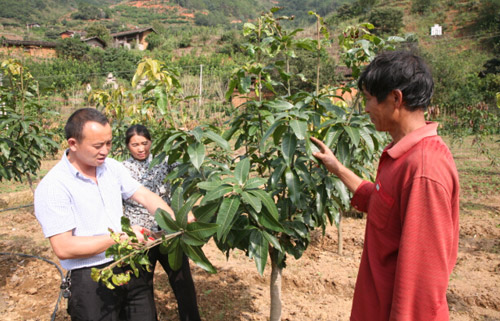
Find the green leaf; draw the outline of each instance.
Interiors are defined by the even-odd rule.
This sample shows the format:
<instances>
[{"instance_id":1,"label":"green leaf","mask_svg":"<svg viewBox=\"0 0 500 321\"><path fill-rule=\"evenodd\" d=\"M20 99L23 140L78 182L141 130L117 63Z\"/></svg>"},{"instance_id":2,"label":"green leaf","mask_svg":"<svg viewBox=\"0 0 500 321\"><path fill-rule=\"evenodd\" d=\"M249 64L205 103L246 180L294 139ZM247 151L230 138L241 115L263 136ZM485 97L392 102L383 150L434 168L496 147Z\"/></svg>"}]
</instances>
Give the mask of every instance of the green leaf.
<instances>
[{"instance_id":1,"label":"green leaf","mask_svg":"<svg viewBox=\"0 0 500 321\"><path fill-rule=\"evenodd\" d=\"M235 177L240 185L243 185L247 181L250 168L250 163L249 158L245 158L241 160L236 164L236 165L234 173Z\"/></svg>"},{"instance_id":2,"label":"green leaf","mask_svg":"<svg viewBox=\"0 0 500 321\"><path fill-rule=\"evenodd\" d=\"M183 191L182 187L179 187L175 189L175 191L171 197L171 207L174 212L174 213L178 213L180 210L184 202L183 195Z\"/></svg>"},{"instance_id":3,"label":"green leaf","mask_svg":"<svg viewBox=\"0 0 500 321\"><path fill-rule=\"evenodd\" d=\"M238 210L241 201L239 196L234 195L224 199L221 205L218 213L216 222L219 226L217 232L217 239L224 241L232 225L235 216Z\"/></svg>"},{"instance_id":4,"label":"green leaf","mask_svg":"<svg viewBox=\"0 0 500 321\"><path fill-rule=\"evenodd\" d=\"M274 236L266 232L267 231L262 231L263 235L270 244L276 249L281 252L283 251L282 247L277 238Z\"/></svg>"},{"instance_id":5,"label":"green leaf","mask_svg":"<svg viewBox=\"0 0 500 321\"><path fill-rule=\"evenodd\" d=\"M210 191L217 189L222 185L223 185L223 181L219 180L215 180L213 181L209 181L199 182L197 185L200 189Z\"/></svg>"},{"instance_id":6,"label":"green leaf","mask_svg":"<svg viewBox=\"0 0 500 321\"><path fill-rule=\"evenodd\" d=\"M218 224L212 223L208 223L200 222L196 221L187 225L186 232L184 233L195 237L200 239L204 239L208 238L217 232L218 226Z\"/></svg>"},{"instance_id":7,"label":"green leaf","mask_svg":"<svg viewBox=\"0 0 500 321\"><path fill-rule=\"evenodd\" d=\"M248 204L259 214L262 208L262 203L259 198L252 195L247 192L244 191L241 195L243 200L246 204Z\"/></svg>"},{"instance_id":8,"label":"green leaf","mask_svg":"<svg viewBox=\"0 0 500 321\"><path fill-rule=\"evenodd\" d=\"M184 232L181 237L182 242L192 246L202 246L207 243L203 240L187 232Z\"/></svg>"},{"instance_id":9,"label":"green leaf","mask_svg":"<svg viewBox=\"0 0 500 321\"><path fill-rule=\"evenodd\" d=\"M168 258L169 266L175 271L179 270L181 268L182 264L183 255L184 255L182 248L180 245L179 237L173 240L173 242L169 245Z\"/></svg>"},{"instance_id":10,"label":"green leaf","mask_svg":"<svg viewBox=\"0 0 500 321\"><path fill-rule=\"evenodd\" d=\"M290 121L290 126L292 129L296 137L300 140L304 139L305 135L306 137L307 127L307 122L300 120L294 119Z\"/></svg>"},{"instance_id":11,"label":"green leaf","mask_svg":"<svg viewBox=\"0 0 500 321\"><path fill-rule=\"evenodd\" d=\"M268 248L269 244L260 230L253 230L250 236L250 242L248 250L249 252L249 257L254 259L257 267L257 269L260 275L263 275L264 270L266 265L268 254Z\"/></svg>"},{"instance_id":12,"label":"green leaf","mask_svg":"<svg viewBox=\"0 0 500 321\"><path fill-rule=\"evenodd\" d=\"M293 157L295 153L297 144L297 140L296 136L290 133L286 133L283 139L281 146L282 154L283 152L283 157L288 167L289 166L290 167L293 160Z\"/></svg>"},{"instance_id":13,"label":"green leaf","mask_svg":"<svg viewBox=\"0 0 500 321\"><path fill-rule=\"evenodd\" d=\"M206 223L210 222L215 215L216 212L219 207L219 203L217 202L213 202L215 203L211 203L201 206L200 206L194 209L193 212L197 220L197 222L206 222ZM188 224L189 228L190 224Z\"/></svg>"},{"instance_id":14,"label":"green leaf","mask_svg":"<svg viewBox=\"0 0 500 321\"><path fill-rule=\"evenodd\" d=\"M275 167L275 168L270 178L270 184L272 189L276 189L281 177L287 166L282 162Z\"/></svg>"},{"instance_id":15,"label":"green leaf","mask_svg":"<svg viewBox=\"0 0 500 321\"><path fill-rule=\"evenodd\" d=\"M228 142L223 138L217 134L211 131L206 130L203 134L205 137L213 141L221 147L226 150L230 150L230 147Z\"/></svg>"},{"instance_id":16,"label":"green leaf","mask_svg":"<svg viewBox=\"0 0 500 321\"><path fill-rule=\"evenodd\" d=\"M180 230L181 229L179 225L175 222L167 212L160 208L158 208L155 213L155 219L159 226L164 230L170 233L176 232Z\"/></svg>"},{"instance_id":17,"label":"green leaf","mask_svg":"<svg viewBox=\"0 0 500 321\"><path fill-rule=\"evenodd\" d=\"M337 144L337 155L339 160L342 164L346 164L347 167L349 156L349 144L345 141L344 140L340 140Z\"/></svg>"},{"instance_id":18,"label":"green leaf","mask_svg":"<svg viewBox=\"0 0 500 321\"><path fill-rule=\"evenodd\" d=\"M258 177L254 177L249 179L248 180L245 184L244 188L247 189L252 189L257 188L265 184L266 180L266 179Z\"/></svg>"},{"instance_id":19,"label":"green leaf","mask_svg":"<svg viewBox=\"0 0 500 321\"><path fill-rule=\"evenodd\" d=\"M285 121L282 119L273 123L269 129L266 132L262 138L260 143L260 147L261 152L263 152L265 145L267 139L271 136L278 126L282 125Z\"/></svg>"},{"instance_id":20,"label":"green leaf","mask_svg":"<svg viewBox=\"0 0 500 321\"><path fill-rule=\"evenodd\" d=\"M233 191L233 186L229 186L225 185L217 189L208 192L202 200L201 205L205 205L207 202L220 198L229 193Z\"/></svg>"},{"instance_id":21,"label":"green leaf","mask_svg":"<svg viewBox=\"0 0 500 321\"><path fill-rule=\"evenodd\" d=\"M290 198L295 205L298 205L300 201L300 185L299 180L295 173L289 168L288 167L285 171L285 179L287 187L288 187L289 193Z\"/></svg>"},{"instance_id":22,"label":"green leaf","mask_svg":"<svg viewBox=\"0 0 500 321\"><path fill-rule=\"evenodd\" d=\"M259 223L265 227L278 232L283 232L284 230L283 226L279 221L279 214L276 205L272 199L265 191L259 190L250 190L249 193L259 198L264 205L266 209L261 210L259 218Z\"/></svg>"},{"instance_id":23,"label":"green leaf","mask_svg":"<svg viewBox=\"0 0 500 321\"><path fill-rule=\"evenodd\" d=\"M353 143L356 147L359 145L360 137L360 133L358 128L353 127L344 125L343 127L346 132L347 132Z\"/></svg>"},{"instance_id":24,"label":"green leaf","mask_svg":"<svg viewBox=\"0 0 500 321\"><path fill-rule=\"evenodd\" d=\"M375 146L372 137L367 129L363 127L364 128L361 128L359 132L361 137L362 137L365 142L368 149L370 153L373 153L375 149Z\"/></svg>"},{"instance_id":25,"label":"green leaf","mask_svg":"<svg viewBox=\"0 0 500 321\"><path fill-rule=\"evenodd\" d=\"M198 142L189 145L187 151L191 162L198 171L203 162L205 157L205 149L204 145Z\"/></svg>"},{"instance_id":26,"label":"green leaf","mask_svg":"<svg viewBox=\"0 0 500 321\"><path fill-rule=\"evenodd\" d=\"M175 212L176 216L176 220L178 224L179 225L183 228L185 229L187 225L188 218L188 214L192 209L194 205L202 195L199 193L193 193L186 201L179 211Z\"/></svg>"},{"instance_id":27,"label":"green leaf","mask_svg":"<svg viewBox=\"0 0 500 321\"><path fill-rule=\"evenodd\" d=\"M270 108L273 108L282 111L289 110L293 108L294 106L290 103L288 101L280 100L276 100L272 101L269 101L263 104L266 106Z\"/></svg>"},{"instance_id":28,"label":"green leaf","mask_svg":"<svg viewBox=\"0 0 500 321\"><path fill-rule=\"evenodd\" d=\"M206 257L200 247L194 247L189 245L182 242L181 243L182 248L188 257L199 266L205 270L210 273L215 273L217 272L215 268Z\"/></svg>"},{"instance_id":29,"label":"green leaf","mask_svg":"<svg viewBox=\"0 0 500 321\"><path fill-rule=\"evenodd\" d=\"M245 77L241 77L239 80L239 82L238 89L240 93L247 93L250 91L251 81L251 77L249 76Z\"/></svg>"}]
</instances>

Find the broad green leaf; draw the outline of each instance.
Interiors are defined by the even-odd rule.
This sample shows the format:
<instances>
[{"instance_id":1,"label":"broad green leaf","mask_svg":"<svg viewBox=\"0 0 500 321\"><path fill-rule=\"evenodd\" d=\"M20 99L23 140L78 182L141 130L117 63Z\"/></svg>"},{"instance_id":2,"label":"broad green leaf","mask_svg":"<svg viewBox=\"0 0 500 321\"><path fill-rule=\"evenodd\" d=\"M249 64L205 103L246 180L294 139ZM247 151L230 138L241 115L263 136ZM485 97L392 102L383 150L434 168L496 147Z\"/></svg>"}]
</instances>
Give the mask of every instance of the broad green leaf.
<instances>
[{"instance_id":1,"label":"broad green leaf","mask_svg":"<svg viewBox=\"0 0 500 321\"><path fill-rule=\"evenodd\" d=\"M159 226L164 230L171 233L179 231L181 229L180 227L172 218L167 212L160 208L158 208L155 213L155 219Z\"/></svg>"},{"instance_id":2,"label":"broad green leaf","mask_svg":"<svg viewBox=\"0 0 500 321\"><path fill-rule=\"evenodd\" d=\"M283 226L279 221L279 215L275 204L272 199L265 191L259 190L250 190L249 193L259 198L266 208L261 210L258 221L265 227L277 232L283 232L284 230Z\"/></svg>"},{"instance_id":3,"label":"broad green leaf","mask_svg":"<svg viewBox=\"0 0 500 321\"><path fill-rule=\"evenodd\" d=\"M358 128L353 127L344 125L343 127L344 129L348 134L351 139L351 140L356 147L359 145L360 137L360 133Z\"/></svg>"},{"instance_id":4,"label":"broad green leaf","mask_svg":"<svg viewBox=\"0 0 500 321\"><path fill-rule=\"evenodd\" d=\"M217 272L215 268L206 257L200 247L195 247L181 242L181 244L182 248L188 257L199 266L205 270L210 273L215 273Z\"/></svg>"},{"instance_id":5,"label":"broad green leaf","mask_svg":"<svg viewBox=\"0 0 500 321\"><path fill-rule=\"evenodd\" d=\"M289 193L290 198L294 204L298 205L300 201L300 183L298 178L294 172L289 168L288 167L285 171L285 179L287 187L288 187Z\"/></svg>"},{"instance_id":6,"label":"broad green leaf","mask_svg":"<svg viewBox=\"0 0 500 321\"><path fill-rule=\"evenodd\" d=\"M276 189L277 185L281 178L281 177L287 166L283 162L276 166L270 178L270 184L272 189Z\"/></svg>"},{"instance_id":7,"label":"broad green leaf","mask_svg":"<svg viewBox=\"0 0 500 321\"><path fill-rule=\"evenodd\" d=\"M288 167L290 167L292 163L294 154L295 154L297 144L297 140L296 136L290 133L286 133L283 139L281 146L281 150L283 154L283 157Z\"/></svg>"},{"instance_id":8,"label":"broad green leaf","mask_svg":"<svg viewBox=\"0 0 500 321\"><path fill-rule=\"evenodd\" d=\"M292 129L297 139L302 140L306 136L307 128L307 122L300 120L294 119L290 121L290 126Z\"/></svg>"},{"instance_id":9,"label":"broad green leaf","mask_svg":"<svg viewBox=\"0 0 500 321\"><path fill-rule=\"evenodd\" d=\"M365 127L361 128L359 132L361 137L362 137L365 142L368 149L370 153L373 153L375 149L375 146L372 137Z\"/></svg>"},{"instance_id":10,"label":"broad green leaf","mask_svg":"<svg viewBox=\"0 0 500 321\"><path fill-rule=\"evenodd\" d=\"M174 213L176 214L176 220L178 224L179 225L183 228L185 229L187 224L188 218L188 214L192 209L194 205L202 195L199 193L193 193L186 201L178 212Z\"/></svg>"},{"instance_id":11,"label":"broad green leaf","mask_svg":"<svg viewBox=\"0 0 500 321\"><path fill-rule=\"evenodd\" d=\"M276 128L284 123L284 120L281 119L273 123L269 129L266 132L261 140L260 145L260 150L263 152L266 141L273 133Z\"/></svg>"},{"instance_id":12,"label":"broad green leaf","mask_svg":"<svg viewBox=\"0 0 500 321\"><path fill-rule=\"evenodd\" d=\"M244 191L241 195L243 200L246 204L248 204L259 214L262 208L262 203L259 198L256 197Z\"/></svg>"},{"instance_id":13,"label":"broad green leaf","mask_svg":"<svg viewBox=\"0 0 500 321\"><path fill-rule=\"evenodd\" d=\"M182 248L180 245L179 237L173 240L173 242L169 245L168 258L169 265L172 269L172 270L176 271L180 269L182 265L182 259L184 254Z\"/></svg>"},{"instance_id":14,"label":"broad green leaf","mask_svg":"<svg viewBox=\"0 0 500 321\"><path fill-rule=\"evenodd\" d=\"M215 215L216 212L219 207L219 202L213 202L215 203L211 203L201 206L200 206L194 209L193 212L197 220L197 222L203 222L207 223L212 221L212 219Z\"/></svg>"},{"instance_id":15,"label":"broad green leaf","mask_svg":"<svg viewBox=\"0 0 500 321\"><path fill-rule=\"evenodd\" d=\"M278 211L276 205L271 197L268 193L262 190L256 189L257 190L252 190L248 191L248 192L257 197L258 197L271 214L276 220L277 221L279 217Z\"/></svg>"},{"instance_id":16,"label":"broad green leaf","mask_svg":"<svg viewBox=\"0 0 500 321\"><path fill-rule=\"evenodd\" d=\"M327 132L325 136L324 141L325 145L331 148L333 144L338 142L340 136L342 135L343 131L341 127L340 128L336 126L334 127L330 127Z\"/></svg>"},{"instance_id":17,"label":"broad green leaf","mask_svg":"<svg viewBox=\"0 0 500 321\"><path fill-rule=\"evenodd\" d=\"M223 185L223 181L219 180L215 180L213 181L207 181L199 182L197 185L200 189L210 191L217 189L222 185Z\"/></svg>"},{"instance_id":18,"label":"broad green leaf","mask_svg":"<svg viewBox=\"0 0 500 321\"><path fill-rule=\"evenodd\" d=\"M265 231L262 231L263 234L266 239L273 247L279 251L283 251L282 247L278 240L275 236L270 234Z\"/></svg>"},{"instance_id":19,"label":"broad green leaf","mask_svg":"<svg viewBox=\"0 0 500 321\"><path fill-rule=\"evenodd\" d=\"M204 135L204 133L203 129L199 126L197 127L195 127L192 131L191 129L190 134L194 136L197 142L202 143L202 139Z\"/></svg>"},{"instance_id":20,"label":"broad green leaf","mask_svg":"<svg viewBox=\"0 0 500 321\"><path fill-rule=\"evenodd\" d=\"M249 76L245 77L241 77L239 80L238 89L240 93L247 93L250 91L251 81L251 77Z\"/></svg>"},{"instance_id":21,"label":"broad green leaf","mask_svg":"<svg viewBox=\"0 0 500 321\"><path fill-rule=\"evenodd\" d=\"M270 108L272 108L283 111L292 109L294 106L290 103L286 101L282 100L276 100L272 101L269 101L263 104L266 106Z\"/></svg>"},{"instance_id":22,"label":"broad green leaf","mask_svg":"<svg viewBox=\"0 0 500 321\"><path fill-rule=\"evenodd\" d=\"M250 168L250 163L249 158L244 158L237 163L235 167L234 175L240 185L243 185L247 181Z\"/></svg>"},{"instance_id":23,"label":"broad green leaf","mask_svg":"<svg viewBox=\"0 0 500 321\"><path fill-rule=\"evenodd\" d=\"M191 162L198 171L203 162L205 157L205 149L204 145L198 142L189 145L187 151Z\"/></svg>"},{"instance_id":24,"label":"broad green leaf","mask_svg":"<svg viewBox=\"0 0 500 321\"><path fill-rule=\"evenodd\" d=\"M208 192L202 200L201 205L203 205L212 200L214 200L220 198L229 193L233 191L233 186L229 186L225 185L217 189Z\"/></svg>"},{"instance_id":25,"label":"broad green leaf","mask_svg":"<svg viewBox=\"0 0 500 321\"><path fill-rule=\"evenodd\" d=\"M208 223L200 222L196 221L187 225L186 232L186 234L194 236L200 239L204 239L208 238L217 232L218 226L218 224L212 223Z\"/></svg>"},{"instance_id":26,"label":"broad green leaf","mask_svg":"<svg viewBox=\"0 0 500 321\"><path fill-rule=\"evenodd\" d=\"M175 189L175 191L171 197L171 207L174 212L174 213L178 213L180 210L184 202L183 195L183 191L182 187L179 187Z\"/></svg>"},{"instance_id":27,"label":"broad green leaf","mask_svg":"<svg viewBox=\"0 0 500 321\"><path fill-rule=\"evenodd\" d=\"M337 144L336 148L337 150L337 156L339 160L342 164L347 164L349 157L349 145L346 141L342 140L340 140Z\"/></svg>"},{"instance_id":28,"label":"broad green leaf","mask_svg":"<svg viewBox=\"0 0 500 321\"><path fill-rule=\"evenodd\" d=\"M224 241L232 225L235 216L238 210L239 206L241 202L238 196L233 195L233 196L224 199L217 214L217 218L216 222L219 226L217 232L217 238L222 241Z\"/></svg>"},{"instance_id":29,"label":"broad green leaf","mask_svg":"<svg viewBox=\"0 0 500 321\"><path fill-rule=\"evenodd\" d=\"M221 147L226 150L230 150L230 147L228 142L223 138L217 134L211 131L206 130L203 134L206 138L208 138L213 141Z\"/></svg>"},{"instance_id":30,"label":"broad green leaf","mask_svg":"<svg viewBox=\"0 0 500 321\"><path fill-rule=\"evenodd\" d=\"M268 250L269 242L265 238L261 231L257 230L253 230L250 236L250 242L248 250L249 252L249 257L254 259L259 273L262 275L264 271L267 260L268 254Z\"/></svg>"},{"instance_id":31,"label":"broad green leaf","mask_svg":"<svg viewBox=\"0 0 500 321\"><path fill-rule=\"evenodd\" d=\"M247 189L254 189L259 187L266 183L266 179L258 177L254 177L249 179L248 180L245 184L244 188Z\"/></svg>"},{"instance_id":32,"label":"broad green leaf","mask_svg":"<svg viewBox=\"0 0 500 321\"><path fill-rule=\"evenodd\" d=\"M287 127L284 123L283 125L277 127L273 133L272 135L274 144L279 146L284 133L288 130L288 125Z\"/></svg>"},{"instance_id":33,"label":"broad green leaf","mask_svg":"<svg viewBox=\"0 0 500 321\"><path fill-rule=\"evenodd\" d=\"M190 232L184 232L181 237L182 242L192 246L202 246L207 243L203 240L194 235L189 233Z\"/></svg>"}]
</instances>

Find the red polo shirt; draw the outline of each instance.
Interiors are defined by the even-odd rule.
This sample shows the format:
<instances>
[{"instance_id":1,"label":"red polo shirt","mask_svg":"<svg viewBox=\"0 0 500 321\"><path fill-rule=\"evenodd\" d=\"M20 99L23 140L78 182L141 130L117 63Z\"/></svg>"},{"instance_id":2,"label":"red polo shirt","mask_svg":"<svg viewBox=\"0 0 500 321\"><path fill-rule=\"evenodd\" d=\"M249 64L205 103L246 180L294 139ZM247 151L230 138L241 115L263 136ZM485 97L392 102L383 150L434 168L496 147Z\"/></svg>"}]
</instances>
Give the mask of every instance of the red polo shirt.
<instances>
[{"instance_id":1,"label":"red polo shirt","mask_svg":"<svg viewBox=\"0 0 500 321\"><path fill-rule=\"evenodd\" d=\"M427 125L412 132L397 143L387 146L380 159L375 183L364 181L357 189L351 202L355 208L368 213L363 252L356 284L351 315L351 321L373 321L382 320L415 321L448 320L449 316L446 295L449 277L456 261L458 247L459 225L459 186L457 170L451 153L437 133L437 123L428 123Z\"/></svg>"}]
</instances>

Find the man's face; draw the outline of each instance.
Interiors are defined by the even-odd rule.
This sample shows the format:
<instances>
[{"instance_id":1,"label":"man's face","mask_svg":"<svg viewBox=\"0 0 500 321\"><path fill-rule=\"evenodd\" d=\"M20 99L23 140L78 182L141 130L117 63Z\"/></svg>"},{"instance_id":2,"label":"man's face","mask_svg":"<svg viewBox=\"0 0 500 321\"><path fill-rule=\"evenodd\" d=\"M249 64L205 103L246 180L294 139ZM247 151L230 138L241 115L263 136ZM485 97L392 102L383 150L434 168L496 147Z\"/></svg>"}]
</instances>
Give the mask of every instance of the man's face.
<instances>
[{"instance_id":1,"label":"man's face","mask_svg":"<svg viewBox=\"0 0 500 321\"><path fill-rule=\"evenodd\" d=\"M96 167L103 164L111 148L112 132L109 124L102 125L96 122L91 121L84 124L82 135L83 137L80 142L73 138L69 138L68 142L71 150L74 154L77 162L80 168L91 167Z\"/></svg>"},{"instance_id":2,"label":"man's face","mask_svg":"<svg viewBox=\"0 0 500 321\"><path fill-rule=\"evenodd\" d=\"M369 92L364 89L363 94L365 98L365 110L369 115L372 122L375 126L376 130L389 132L394 128L393 117L394 107L391 103L394 98L392 93L389 94L384 101L378 102L376 97L371 95Z\"/></svg>"}]
</instances>

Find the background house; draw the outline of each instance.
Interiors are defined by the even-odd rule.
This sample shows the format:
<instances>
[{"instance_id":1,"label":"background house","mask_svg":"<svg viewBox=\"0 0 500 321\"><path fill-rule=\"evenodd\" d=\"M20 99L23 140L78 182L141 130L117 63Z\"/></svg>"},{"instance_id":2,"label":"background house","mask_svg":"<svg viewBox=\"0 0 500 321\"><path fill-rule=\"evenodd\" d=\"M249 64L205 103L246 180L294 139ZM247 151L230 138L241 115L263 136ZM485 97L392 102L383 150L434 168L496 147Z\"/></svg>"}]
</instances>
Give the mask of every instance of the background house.
<instances>
[{"instance_id":1,"label":"background house","mask_svg":"<svg viewBox=\"0 0 500 321\"><path fill-rule=\"evenodd\" d=\"M129 49L134 48L141 50L147 49L148 44L145 38L152 32L157 33L152 27L146 27L148 28L143 28L126 31L110 34L113 39L113 47L124 47Z\"/></svg>"},{"instance_id":2,"label":"background house","mask_svg":"<svg viewBox=\"0 0 500 321\"><path fill-rule=\"evenodd\" d=\"M20 57L24 55L29 55L33 57L54 58L57 56L56 50L57 42L40 41L20 40L16 40L4 39L0 41L0 53L12 56Z\"/></svg>"},{"instance_id":3,"label":"background house","mask_svg":"<svg viewBox=\"0 0 500 321\"><path fill-rule=\"evenodd\" d=\"M90 47L98 47L104 49L106 46L106 42L98 37L96 36L93 37L82 39L82 43L83 42L87 43Z\"/></svg>"}]
</instances>

